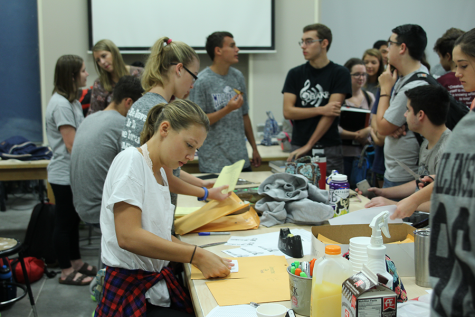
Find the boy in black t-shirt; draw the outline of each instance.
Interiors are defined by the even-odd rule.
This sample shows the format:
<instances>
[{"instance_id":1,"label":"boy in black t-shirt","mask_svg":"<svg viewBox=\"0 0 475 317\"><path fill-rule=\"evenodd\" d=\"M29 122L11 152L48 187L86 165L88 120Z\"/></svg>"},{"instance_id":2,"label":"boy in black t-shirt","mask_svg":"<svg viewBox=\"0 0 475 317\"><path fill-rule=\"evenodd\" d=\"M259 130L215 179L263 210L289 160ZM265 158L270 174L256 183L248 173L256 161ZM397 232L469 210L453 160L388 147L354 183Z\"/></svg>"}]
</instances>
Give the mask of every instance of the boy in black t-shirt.
<instances>
[{"instance_id":1,"label":"boy in black t-shirt","mask_svg":"<svg viewBox=\"0 0 475 317\"><path fill-rule=\"evenodd\" d=\"M332 34L330 29L324 25L319 23L305 26L302 39L300 43L304 57L309 62L291 69L288 73L282 92L284 96L284 117L293 121L292 146L292 152L289 156L288 161L292 160L309 153L314 145L318 142L324 146L327 159L327 175L335 169L343 173L343 158L341 146L341 141L338 129L338 124L341 104L346 99L351 97L352 92L350 72L345 68L328 60L327 54L332 40Z\"/></svg>"}]
</instances>

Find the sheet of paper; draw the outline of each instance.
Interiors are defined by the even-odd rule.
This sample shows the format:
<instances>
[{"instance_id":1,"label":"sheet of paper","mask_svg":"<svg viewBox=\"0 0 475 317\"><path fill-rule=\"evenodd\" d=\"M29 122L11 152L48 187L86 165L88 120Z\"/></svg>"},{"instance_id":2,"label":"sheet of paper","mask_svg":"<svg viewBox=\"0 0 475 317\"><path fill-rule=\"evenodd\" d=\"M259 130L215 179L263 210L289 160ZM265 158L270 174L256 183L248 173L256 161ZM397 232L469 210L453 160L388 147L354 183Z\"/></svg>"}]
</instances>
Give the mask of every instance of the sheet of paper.
<instances>
[{"instance_id":1,"label":"sheet of paper","mask_svg":"<svg viewBox=\"0 0 475 317\"><path fill-rule=\"evenodd\" d=\"M234 257L247 257L260 256L273 255L272 253L263 249L259 247L249 246L241 246L243 247L233 249L223 250L222 252L226 253L228 255Z\"/></svg>"},{"instance_id":2,"label":"sheet of paper","mask_svg":"<svg viewBox=\"0 0 475 317\"><path fill-rule=\"evenodd\" d=\"M338 225L359 224L370 224L373 218L383 211L389 211L391 216L395 212L396 208L396 205L389 205L391 206L376 207L363 209L356 211L351 212L347 214L334 218L328 220L331 225ZM388 223L403 223L402 219L397 219L393 220L389 219Z\"/></svg>"},{"instance_id":3,"label":"sheet of paper","mask_svg":"<svg viewBox=\"0 0 475 317\"><path fill-rule=\"evenodd\" d=\"M230 272L232 273L236 273L239 272L239 268L238 261L236 260L232 260L232 263L235 265L231 268Z\"/></svg>"},{"instance_id":4,"label":"sheet of paper","mask_svg":"<svg viewBox=\"0 0 475 317\"><path fill-rule=\"evenodd\" d=\"M244 160L241 160L229 166L225 166L221 171L218 178L215 183L213 187L213 188L218 187L225 185L229 185L228 189L222 191L223 193L227 193L232 191L234 190L245 162Z\"/></svg>"},{"instance_id":5,"label":"sheet of paper","mask_svg":"<svg viewBox=\"0 0 475 317\"><path fill-rule=\"evenodd\" d=\"M273 232L271 233L241 237L231 237L225 245L240 246L240 249L232 249L224 250L225 253L231 256L238 257L248 257L272 254L282 256L283 254L286 258L290 258L278 249L279 232ZM302 229L291 229L291 233L294 235L300 235L301 237L304 255L311 255L311 245L312 235L309 231Z\"/></svg>"},{"instance_id":6,"label":"sheet of paper","mask_svg":"<svg viewBox=\"0 0 475 317\"><path fill-rule=\"evenodd\" d=\"M255 308L249 305L235 305L231 306L218 306L213 309L206 317L257 317L256 310Z\"/></svg>"}]
</instances>

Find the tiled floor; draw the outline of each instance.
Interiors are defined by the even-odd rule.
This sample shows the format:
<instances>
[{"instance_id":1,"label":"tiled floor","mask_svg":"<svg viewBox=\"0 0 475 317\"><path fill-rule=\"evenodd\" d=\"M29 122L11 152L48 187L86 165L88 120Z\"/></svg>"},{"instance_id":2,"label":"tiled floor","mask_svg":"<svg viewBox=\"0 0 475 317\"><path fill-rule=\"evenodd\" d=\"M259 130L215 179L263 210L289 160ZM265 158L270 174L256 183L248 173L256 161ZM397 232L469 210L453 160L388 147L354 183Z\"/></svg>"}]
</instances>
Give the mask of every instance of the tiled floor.
<instances>
[{"instance_id":1,"label":"tiled floor","mask_svg":"<svg viewBox=\"0 0 475 317\"><path fill-rule=\"evenodd\" d=\"M74 317L90 317L95 308L97 303L91 300L88 286L78 286L60 285L57 277L49 279L45 276L42 279L32 284L32 290L35 298L38 316L43 317L69 316ZM7 212L0 212L0 237L16 238L23 241L33 207L38 203L38 199L36 195L30 194L19 194L17 195L9 195L7 202ZM26 297L6 309L0 310L0 317L28 317L33 315L28 297ZM93 265L97 265L98 259L98 250L87 250L82 247L81 251L82 259ZM81 237L88 237L88 231L85 227L80 230ZM93 245L98 246L100 239L92 239ZM81 241L81 246L87 245L88 241Z\"/></svg>"}]
</instances>

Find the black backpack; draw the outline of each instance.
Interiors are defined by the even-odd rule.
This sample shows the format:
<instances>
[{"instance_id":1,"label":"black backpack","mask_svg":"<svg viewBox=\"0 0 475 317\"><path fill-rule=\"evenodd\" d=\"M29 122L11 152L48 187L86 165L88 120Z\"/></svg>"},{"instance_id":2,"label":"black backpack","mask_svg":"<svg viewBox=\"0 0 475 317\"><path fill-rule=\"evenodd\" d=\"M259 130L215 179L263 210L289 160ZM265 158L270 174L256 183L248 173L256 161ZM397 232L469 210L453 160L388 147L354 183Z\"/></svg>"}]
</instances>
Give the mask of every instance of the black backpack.
<instances>
[{"instance_id":1,"label":"black backpack","mask_svg":"<svg viewBox=\"0 0 475 317\"><path fill-rule=\"evenodd\" d=\"M55 211L55 205L47 202L40 202L34 207L27 229L24 242L23 251L23 256L32 256L41 259L43 259L46 265L54 266L57 262L57 258L54 249L53 240L53 236L55 217L54 215Z\"/></svg>"},{"instance_id":2,"label":"black backpack","mask_svg":"<svg viewBox=\"0 0 475 317\"><path fill-rule=\"evenodd\" d=\"M470 109L463 103L457 100L449 93L450 105L446 123L447 128L453 131L454 128L459 121L468 113ZM430 85L440 85L440 83L433 77L429 74L421 72L417 72L408 79L404 84L404 86L411 82L418 80L422 80L426 81Z\"/></svg>"}]
</instances>

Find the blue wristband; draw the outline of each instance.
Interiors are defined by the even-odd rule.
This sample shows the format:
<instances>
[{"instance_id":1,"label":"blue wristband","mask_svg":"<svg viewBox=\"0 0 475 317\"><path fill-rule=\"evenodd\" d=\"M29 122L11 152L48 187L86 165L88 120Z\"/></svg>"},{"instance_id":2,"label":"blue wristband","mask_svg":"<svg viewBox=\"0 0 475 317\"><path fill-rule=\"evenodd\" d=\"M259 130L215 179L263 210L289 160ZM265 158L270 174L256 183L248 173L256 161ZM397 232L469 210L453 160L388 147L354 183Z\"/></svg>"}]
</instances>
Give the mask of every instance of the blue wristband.
<instances>
[{"instance_id":1,"label":"blue wristband","mask_svg":"<svg viewBox=\"0 0 475 317\"><path fill-rule=\"evenodd\" d=\"M205 187L201 187L204 189L205 193L203 197L202 198L198 198L198 201L205 201L208 197L208 193L209 195L208 189Z\"/></svg>"}]
</instances>

